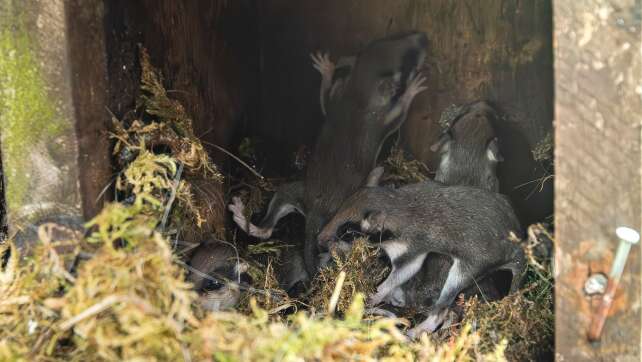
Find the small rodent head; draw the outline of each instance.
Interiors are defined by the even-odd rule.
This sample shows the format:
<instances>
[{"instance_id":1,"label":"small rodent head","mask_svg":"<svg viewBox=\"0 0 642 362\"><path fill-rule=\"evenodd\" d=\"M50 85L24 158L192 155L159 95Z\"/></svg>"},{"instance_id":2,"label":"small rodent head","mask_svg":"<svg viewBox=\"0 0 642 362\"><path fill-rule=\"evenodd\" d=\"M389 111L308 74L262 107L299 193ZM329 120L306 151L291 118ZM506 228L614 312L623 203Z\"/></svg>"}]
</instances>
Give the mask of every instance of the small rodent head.
<instances>
[{"instance_id":1,"label":"small rodent head","mask_svg":"<svg viewBox=\"0 0 642 362\"><path fill-rule=\"evenodd\" d=\"M236 306L241 296L240 284L247 279L248 264L237 257L236 252L232 246L222 243L215 243L209 242L198 247L189 263L191 268L187 278L194 286L199 295L199 302L204 309L210 311L218 311L232 308Z\"/></svg>"},{"instance_id":2,"label":"small rodent head","mask_svg":"<svg viewBox=\"0 0 642 362\"><path fill-rule=\"evenodd\" d=\"M199 294L199 301L203 309L210 311L217 311L230 309L236 306L240 298L241 293L237 285L224 282L214 282L209 280L198 290Z\"/></svg>"},{"instance_id":3,"label":"small rodent head","mask_svg":"<svg viewBox=\"0 0 642 362\"><path fill-rule=\"evenodd\" d=\"M435 179L447 185L465 185L478 187L492 191L499 191L499 182L496 175L496 168L498 163L504 160L499 148L499 142L495 134L492 123L497 118L497 114L487 102L476 102L463 107L463 111L449 125L444 131L437 142L431 146L431 150L440 154L440 160Z\"/></svg>"}]
</instances>

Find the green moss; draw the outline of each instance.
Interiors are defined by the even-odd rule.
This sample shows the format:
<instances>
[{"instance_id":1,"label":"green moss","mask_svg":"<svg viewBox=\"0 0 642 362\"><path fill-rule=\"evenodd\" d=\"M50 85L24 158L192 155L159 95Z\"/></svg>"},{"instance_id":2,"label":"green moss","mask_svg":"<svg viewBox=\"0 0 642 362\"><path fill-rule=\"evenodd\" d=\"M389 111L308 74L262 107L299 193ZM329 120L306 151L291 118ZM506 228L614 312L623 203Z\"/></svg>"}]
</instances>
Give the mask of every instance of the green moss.
<instances>
[{"instance_id":1,"label":"green moss","mask_svg":"<svg viewBox=\"0 0 642 362\"><path fill-rule=\"evenodd\" d=\"M31 162L29 157L38 143L51 141L65 130L65 123L56 110L55 106L48 96L46 85L33 52L30 40L25 31L17 30L0 30L0 121L6 190L6 199L9 210L14 210L24 204L29 188Z\"/></svg>"}]
</instances>

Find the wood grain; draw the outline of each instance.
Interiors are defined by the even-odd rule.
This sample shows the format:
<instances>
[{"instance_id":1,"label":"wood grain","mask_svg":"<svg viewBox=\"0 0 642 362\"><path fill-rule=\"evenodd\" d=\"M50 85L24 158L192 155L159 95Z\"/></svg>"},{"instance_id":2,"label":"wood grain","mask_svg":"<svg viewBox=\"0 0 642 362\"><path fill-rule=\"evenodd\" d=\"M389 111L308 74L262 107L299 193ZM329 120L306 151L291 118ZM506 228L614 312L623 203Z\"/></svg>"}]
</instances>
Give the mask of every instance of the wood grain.
<instances>
[{"instance_id":1,"label":"wood grain","mask_svg":"<svg viewBox=\"0 0 642 362\"><path fill-rule=\"evenodd\" d=\"M640 250L637 246L631 252L615 303L599 343L588 344L586 336L591 316L596 306L581 290L589 273L600 271L607 272L618 242L615 233L615 227L622 225L640 229L641 180L640 175L640 122L642 115L640 96L641 63L640 2L632 0L588 1L574 1L556 0L554 4L555 83L556 173L555 179L556 267L556 350L557 360L640 360Z\"/></svg>"}]
</instances>

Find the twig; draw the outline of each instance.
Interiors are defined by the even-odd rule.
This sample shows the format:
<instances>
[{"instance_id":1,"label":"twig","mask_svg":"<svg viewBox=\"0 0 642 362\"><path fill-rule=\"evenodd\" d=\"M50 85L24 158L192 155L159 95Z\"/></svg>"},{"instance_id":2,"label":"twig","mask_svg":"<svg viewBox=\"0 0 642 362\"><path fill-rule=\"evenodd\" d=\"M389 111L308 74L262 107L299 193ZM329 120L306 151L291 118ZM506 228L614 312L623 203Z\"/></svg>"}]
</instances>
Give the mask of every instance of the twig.
<instances>
[{"instance_id":1,"label":"twig","mask_svg":"<svg viewBox=\"0 0 642 362\"><path fill-rule=\"evenodd\" d=\"M328 313L331 317L333 315L336 309L339 299L340 294L346 277L346 275L345 271L341 271L339 275L332 295L328 306Z\"/></svg>"},{"instance_id":2,"label":"twig","mask_svg":"<svg viewBox=\"0 0 642 362\"><path fill-rule=\"evenodd\" d=\"M102 190L99 194L95 200L96 205L103 195L107 192L107 191L111 185L115 182L118 177L122 172L123 171L119 171L115 176L111 178L111 179L107 184Z\"/></svg>"},{"instance_id":3,"label":"twig","mask_svg":"<svg viewBox=\"0 0 642 362\"><path fill-rule=\"evenodd\" d=\"M203 272L191 266L180 260L175 260L176 263L182 266L191 272L205 279L217 282L223 284L228 284L236 286L241 290L247 291L260 294L274 298L280 301L284 299L282 295L274 292L268 289L257 289L242 283L237 283L233 281L217 278Z\"/></svg>"},{"instance_id":4,"label":"twig","mask_svg":"<svg viewBox=\"0 0 642 362\"><path fill-rule=\"evenodd\" d=\"M170 198L164 211L164 212L161 224L161 232L164 232L171 208L174 201L175 201L177 190L180 184L180 179L183 169L183 163L180 163L178 169L174 178L174 184L172 188Z\"/></svg>"},{"instance_id":5,"label":"twig","mask_svg":"<svg viewBox=\"0 0 642 362\"><path fill-rule=\"evenodd\" d=\"M64 322L60 326L61 331L65 331L72 327L76 324L83 320L99 313L107 309L112 305L124 300L123 296L115 295L110 295L102 300L101 302L95 304L73 317Z\"/></svg>"},{"instance_id":6,"label":"twig","mask_svg":"<svg viewBox=\"0 0 642 362\"><path fill-rule=\"evenodd\" d=\"M476 287L479 291L483 299L486 304L489 304L489 302L486 297L484 293L479 285L476 280L477 279L473 277L473 280Z\"/></svg>"},{"instance_id":7,"label":"twig","mask_svg":"<svg viewBox=\"0 0 642 362\"><path fill-rule=\"evenodd\" d=\"M249 170L255 175L261 179L265 179L260 173L246 163L236 156L230 152L219 146L202 140L200 141L204 144L205 144L209 145L215 148L231 157L244 166Z\"/></svg>"},{"instance_id":8,"label":"twig","mask_svg":"<svg viewBox=\"0 0 642 362\"><path fill-rule=\"evenodd\" d=\"M112 119L113 120L119 121L118 120L118 119L112 111L106 106L105 105L105 110L109 113Z\"/></svg>"},{"instance_id":9,"label":"twig","mask_svg":"<svg viewBox=\"0 0 642 362\"><path fill-rule=\"evenodd\" d=\"M191 356L189 350L185 345L184 343L181 343L181 348L183 356L184 361L186 362L190 362L192 361Z\"/></svg>"}]
</instances>

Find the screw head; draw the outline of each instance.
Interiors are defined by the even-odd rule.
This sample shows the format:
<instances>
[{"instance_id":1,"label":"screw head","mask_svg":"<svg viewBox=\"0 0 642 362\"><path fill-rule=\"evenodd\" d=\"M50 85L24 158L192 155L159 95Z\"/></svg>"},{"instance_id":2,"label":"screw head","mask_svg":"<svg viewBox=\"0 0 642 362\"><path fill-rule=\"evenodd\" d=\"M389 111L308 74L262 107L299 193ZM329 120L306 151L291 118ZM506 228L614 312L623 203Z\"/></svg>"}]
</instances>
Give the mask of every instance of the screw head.
<instances>
[{"instance_id":1,"label":"screw head","mask_svg":"<svg viewBox=\"0 0 642 362\"><path fill-rule=\"evenodd\" d=\"M584 290L587 295L603 294L606 290L608 279L603 273L597 273L590 276L586 281L584 286Z\"/></svg>"},{"instance_id":2,"label":"screw head","mask_svg":"<svg viewBox=\"0 0 642 362\"><path fill-rule=\"evenodd\" d=\"M616 229L616 233L618 237L622 240L632 244L636 244L639 242L640 238L640 234L635 230L627 227L621 226Z\"/></svg>"}]
</instances>

